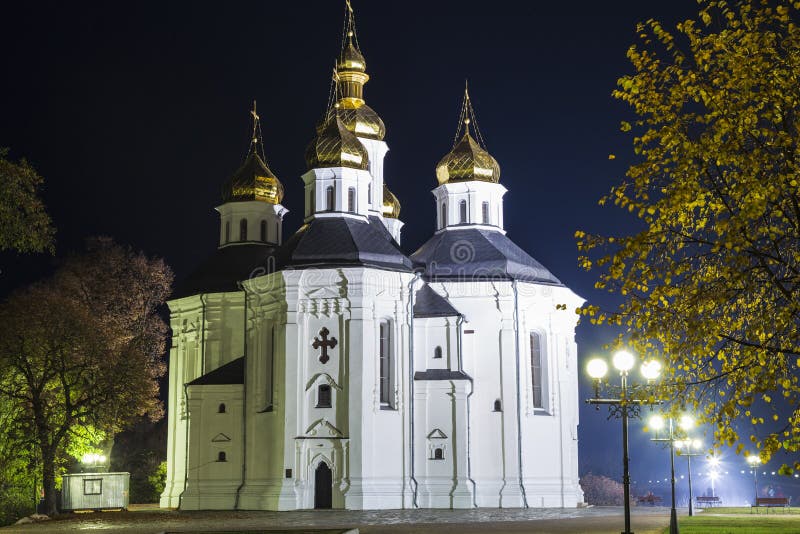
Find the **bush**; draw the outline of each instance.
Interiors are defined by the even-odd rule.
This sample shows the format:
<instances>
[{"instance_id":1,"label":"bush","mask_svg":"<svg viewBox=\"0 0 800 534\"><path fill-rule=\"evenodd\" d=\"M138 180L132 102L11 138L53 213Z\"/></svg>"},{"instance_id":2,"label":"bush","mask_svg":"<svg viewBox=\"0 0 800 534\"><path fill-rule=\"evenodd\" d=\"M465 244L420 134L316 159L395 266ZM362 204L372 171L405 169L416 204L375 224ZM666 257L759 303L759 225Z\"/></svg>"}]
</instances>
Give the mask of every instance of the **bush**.
<instances>
[{"instance_id":1,"label":"bush","mask_svg":"<svg viewBox=\"0 0 800 534\"><path fill-rule=\"evenodd\" d=\"M619 482L608 477L589 473L580 479L580 484L583 490L587 504L602 506L622 506L624 499L624 494L623 485Z\"/></svg>"}]
</instances>

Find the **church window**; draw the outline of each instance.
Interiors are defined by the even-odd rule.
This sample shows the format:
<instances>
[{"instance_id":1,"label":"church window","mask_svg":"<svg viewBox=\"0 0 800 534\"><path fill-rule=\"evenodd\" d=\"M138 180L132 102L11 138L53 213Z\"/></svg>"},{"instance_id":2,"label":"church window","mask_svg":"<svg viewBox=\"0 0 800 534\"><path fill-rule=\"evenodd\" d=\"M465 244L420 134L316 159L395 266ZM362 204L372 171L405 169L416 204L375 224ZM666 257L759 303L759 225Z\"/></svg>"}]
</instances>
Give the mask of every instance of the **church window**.
<instances>
[{"instance_id":1,"label":"church window","mask_svg":"<svg viewBox=\"0 0 800 534\"><path fill-rule=\"evenodd\" d=\"M226 221L225 226L225 242L226 244L230 242L230 221Z\"/></svg>"},{"instance_id":2,"label":"church window","mask_svg":"<svg viewBox=\"0 0 800 534\"><path fill-rule=\"evenodd\" d=\"M459 215L460 219L459 222L463 224L467 222L467 204L466 200L461 200L459 203Z\"/></svg>"},{"instance_id":3,"label":"church window","mask_svg":"<svg viewBox=\"0 0 800 534\"><path fill-rule=\"evenodd\" d=\"M224 403L220 403L218 407L218 413L226 413L226 406Z\"/></svg>"},{"instance_id":4,"label":"church window","mask_svg":"<svg viewBox=\"0 0 800 534\"><path fill-rule=\"evenodd\" d=\"M484 201L482 204L482 222L485 224L490 224L490 219L489 202Z\"/></svg>"},{"instance_id":5,"label":"church window","mask_svg":"<svg viewBox=\"0 0 800 534\"><path fill-rule=\"evenodd\" d=\"M434 455L433 459L438 460L443 460L444 458L444 453L443 448L435 448L434 451Z\"/></svg>"},{"instance_id":6,"label":"church window","mask_svg":"<svg viewBox=\"0 0 800 534\"><path fill-rule=\"evenodd\" d=\"M530 340L531 368L532 395L534 409L544 409L543 399L544 399L543 393L544 375L542 363L541 336L536 333L530 333Z\"/></svg>"},{"instance_id":7,"label":"church window","mask_svg":"<svg viewBox=\"0 0 800 534\"><path fill-rule=\"evenodd\" d=\"M353 186L348 189L348 212L356 212L356 190Z\"/></svg>"},{"instance_id":8,"label":"church window","mask_svg":"<svg viewBox=\"0 0 800 534\"><path fill-rule=\"evenodd\" d=\"M392 363L391 342L390 321L381 321L379 327L379 377L380 403L383 408L392 408L392 393L393 387L392 378Z\"/></svg>"},{"instance_id":9,"label":"church window","mask_svg":"<svg viewBox=\"0 0 800 534\"><path fill-rule=\"evenodd\" d=\"M326 191L326 211L334 211L335 207L335 190L333 185L327 186Z\"/></svg>"},{"instance_id":10,"label":"church window","mask_svg":"<svg viewBox=\"0 0 800 534\"><path fill-rule=\"evenodd\" d=\"M372 198L372 183L368 184L368 203L371 205L373 201Z\"/></svg>"},{"instance_id":11,"label":"church window","mask_svg":"<svg viewBox=\"0 0 800 534\"><path fill-rule=\"evenodd\" d=\"M261 220L260 225L260 238L262 242L266 242L267 240L267 224L266 220Z\"/></svg>"},{"instance_id":12,"label":"church window","mask_svg":"<svg viewBox=\"0 0 800 534\"><path fill-rule=\"evenodd\" d=\"M442 357L442 348L439 346L437 346L434 351L434 355L433 358L436 359L441 359Z\"/></svg>"},{"instance_id":13,"label":"church window","mask_svg":"<svg viewBox=\"0 0 800 534\"><path fill-rule=\"evenodd\" d=\"M496 412L502 412L502 404L500 399L496 399L494 402L494 407L493 411Z\"/></svg>"},{"instance_id":14,"label":"church window","mask_svg":"<svg viewBox=\"0 0 800 534\"><path fill-rule=\"evenodd\" d=\"M446 226L447 226L447 207L446 203L442 203L441 208L441 226L442 228Z\"/></svg>"},{"instance_id":15,"label":"church window","mask_svg":"<svg viewBox=\"0 0 800 534\"><path fill-rule=\"evenodd\" d=\"M318 386L317 408L331 408L331 386L326 384Z\"/></svg>"},{"instance_id":16,"label":"church window","mask_svg":"<svg viewBox=\"0 0 800 534\"><path fill-rule=\"evenodd\" d=\"M240 220L240 236L239 240L242 241L246 241L247 239L247 220L243 218L243 219Z\"/></svg>"},{"instance_id":17,"label":"church window","mask_svg":"<svg viewBox=\"0 0 800 534\"><path fill-rule=\"evenodd\" d=\"M220 451L218 454L217 459L218 462L225 462L227 461L226 457L226 453L224 451Z\"/></svg>"}]
</instances>

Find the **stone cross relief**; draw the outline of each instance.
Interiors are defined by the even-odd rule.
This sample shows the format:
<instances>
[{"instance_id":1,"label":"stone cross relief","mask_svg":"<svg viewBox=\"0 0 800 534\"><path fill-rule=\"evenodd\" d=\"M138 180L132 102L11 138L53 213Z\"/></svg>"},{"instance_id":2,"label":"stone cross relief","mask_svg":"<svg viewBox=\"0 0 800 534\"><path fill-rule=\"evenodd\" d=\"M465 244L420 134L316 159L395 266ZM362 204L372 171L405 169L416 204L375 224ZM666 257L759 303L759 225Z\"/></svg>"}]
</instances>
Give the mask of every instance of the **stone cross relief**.
<instances>
[{"instance_id":1,"label":"stone cross relief","mask_svg":"<svg viewBox=\"0 0 800 534\"><path fill-rule=\"evenodd\" d=\"M328 348L332 349L336 347L338 342L335 337L331 337L328 340L329 330L323 326L319 333L319 337L315 337L312 347L315 349L321 348L321 354L319 358L320 362L324 364L330 359L327 352Z\"/></svg>"}]
</instances>

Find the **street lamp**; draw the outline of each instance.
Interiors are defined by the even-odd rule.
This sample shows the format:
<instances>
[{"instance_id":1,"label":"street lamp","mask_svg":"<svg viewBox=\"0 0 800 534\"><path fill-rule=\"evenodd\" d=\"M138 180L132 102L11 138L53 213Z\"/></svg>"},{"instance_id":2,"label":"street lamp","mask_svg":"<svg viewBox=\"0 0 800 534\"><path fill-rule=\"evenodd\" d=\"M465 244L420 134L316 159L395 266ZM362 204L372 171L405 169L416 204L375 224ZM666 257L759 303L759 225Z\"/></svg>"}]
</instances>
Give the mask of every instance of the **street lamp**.
<instances>
[{"instance_id":1,"label":"street lamp","mask_svg":"<svg viewBox=\"0 0 800 534\"><path fill-rule=\"evenodd\" d=\"M87 453L82 456L82 462L86 467L92 469L96 469L98 466L103 467L107 459L105 455L94 453Z\"/></svg>"},{"instance_id":2,"label":"street lamp","mask_svg":"<svg viewBox=\"0 0 800 534\"><path fill-rule=\"evenodd\" d=\"M672 417L665 420L661 415L655 415L650 418L649 424L650 428L656 431L656 437L651 439L651 441L658 442L668 442L670 447L671 477L671 495L670 534L679 534L679 529L677 521L675 487L675 473L674 462L675 448L678 441L678 429L675 428L675 422ZM689 415L681 415L677 425L684 433L690 429L694 424L694 419ZM667 437L659 438L659 431L666 427L668 431ZM690 485L690 510L691 508L691 483Z\"/></svg>"},{"instance_id":3,"label":"street lamp","mask_svg":"<svg viewBox=\"0 0 800 534\"><path fill-rule=\"evenodd\" d=\"M752 504L755 505L757 500L758 491L757 486L757 467L761 462L761 458L757 455L749 455L746 459L748 463L751 467L753 471L754 477L754 500Z\"/></svg>"},{"instance_id":4,"label":"street lamp","mask_svg":"<svg viewBox=\"0 0 800 534\"><path fill-rule=\"evenodd\" d=\"M702 442L698 439L687 439L676 442L680 454L687 457L688 484L689 486L689 516L693 516L693 497L691 473L691 465L690 461L692 456L699 456L704 453L698 452L692 452L692 450L699 451L703 446ZM685 452L682 452L681 449L685 449Z\"/></svg>"},{"instance_id":5,"label":"street lamp","mask_svg":"<svg viewBox=\"0 0 800 534\"><path fill-rule=\"evenodd\" d=\"M709 476L711 480L711 484L712 496L716 496L715 489L715 482L719 475L718 469L720 462L719 458L715 456L711 456L708 460L711 467L711 472L710 470Z\"/></svg>"},{"instance_id":6,"label":"street lamp","mask_svg":"<svg viewBox=\"0 0 800 534\"><path fill-rule=\"evenodd\" d=\"M603 379L608 371L608 365L605 360L598 358L593 359L587 363L587 372L594 382L594 398L586 399L587 403L595 405L599 410L599 405L609 405L610 416L622 419L623 465L624 511L624 518L625 526L623 534L633 534L630 528L630 487L628 441L628 417L638 418L640 414L640 408L642 404L650 404L645 400L631 398L631 393L635 394L641 387L636 385L628 386L628 374L635 367L636 358L633 354L627 351L622 350L615 353L612 358L612 363L620 376L620 386L606 386L618 396L611 398L600 398L600 389ZM658 378L661 370L661 363L655 360L650 360L641 364L641 373L650 385Z\"/></svg>"}]
</instances>

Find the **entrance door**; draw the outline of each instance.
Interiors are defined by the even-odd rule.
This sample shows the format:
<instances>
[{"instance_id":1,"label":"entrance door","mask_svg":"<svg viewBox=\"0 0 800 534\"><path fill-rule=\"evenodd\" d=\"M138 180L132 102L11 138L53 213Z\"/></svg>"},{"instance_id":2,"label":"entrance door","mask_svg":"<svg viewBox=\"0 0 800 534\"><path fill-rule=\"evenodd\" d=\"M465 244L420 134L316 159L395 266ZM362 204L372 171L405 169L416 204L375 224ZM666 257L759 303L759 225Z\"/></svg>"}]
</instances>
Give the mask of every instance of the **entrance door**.
<instances>
[{"instance_id":1,"label":"entrance door","mask_svg":"<svg viewBox=\"0 0 800 534\"><path fill-rule=\"evenodd\" d=\"M325 462L320 462L315 473L315 509L328 509L332 508L332 471Z\"/></svg>"}]
</instances>

